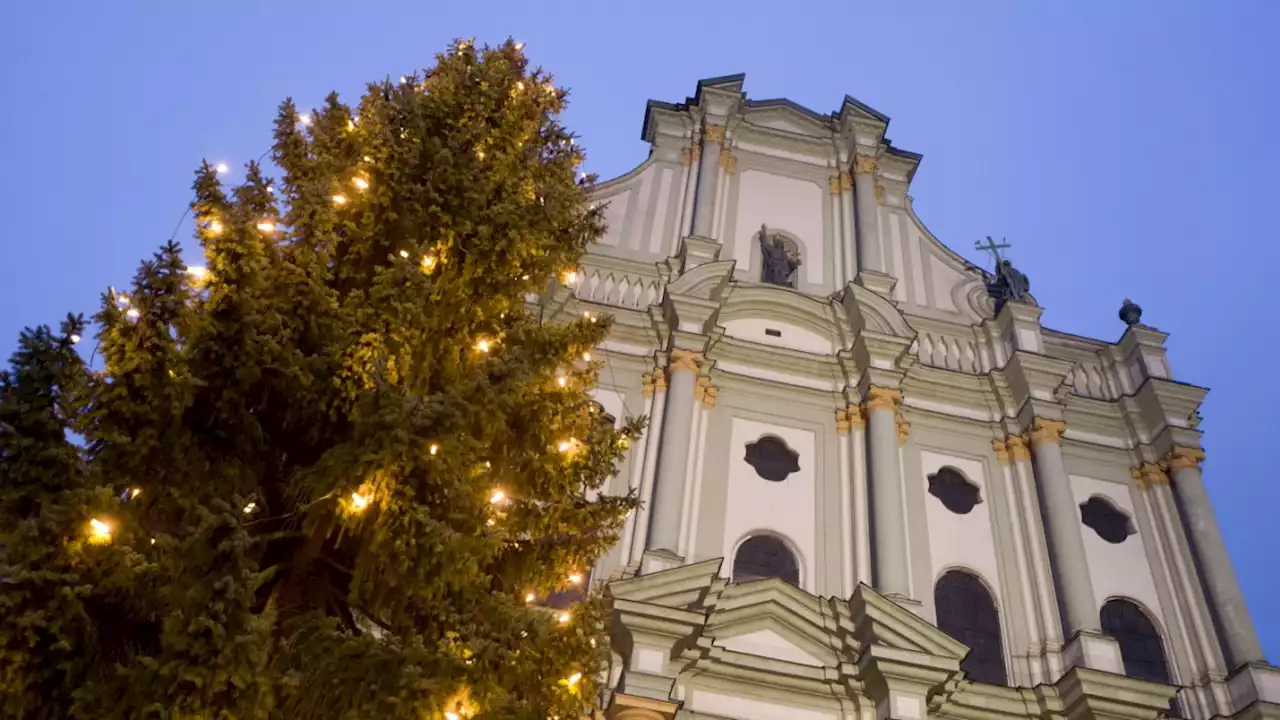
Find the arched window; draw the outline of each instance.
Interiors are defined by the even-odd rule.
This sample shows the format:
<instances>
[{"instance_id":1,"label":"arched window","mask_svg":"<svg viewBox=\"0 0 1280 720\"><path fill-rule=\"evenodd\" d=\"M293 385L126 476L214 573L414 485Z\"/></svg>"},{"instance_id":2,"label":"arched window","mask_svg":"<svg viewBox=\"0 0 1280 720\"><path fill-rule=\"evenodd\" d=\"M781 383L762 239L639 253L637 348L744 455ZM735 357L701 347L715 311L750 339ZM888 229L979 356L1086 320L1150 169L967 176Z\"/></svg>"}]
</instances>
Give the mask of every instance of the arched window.
<instances>
[{"instance_id":1,"label":"arched window","mask_svg":"<svg viewBox=\"0 0 1280 720\"><path fill-rule=\"evenodd\" d=\"M767 535L757 535L746 540L740 545L734 558L732 577L733 581L738 583L767 578L775 577L795 586L799 587L799 574L797 561L790 549L780 539Z\"/></svg>"},{"instance_id":2,"label":"arched window","mask_svg":"<svg viewBox=\"0 0 1280 720\"><path fill-rule=\"evenodd\" d=\"M953 570L945 573L935 584L935 603L938 627L951 637L969 647L971 651L960 666L972 680L997 685L1007 684L998 611L990 593L978 578L967 572Z\"/></svg>"},{"instance_id":3,"label":"arched window","mask_svg":"<svg viewBox=\"0 0 1280 720\"><path fill-rule=\"evenodd\" d=\"M950 511L957 514L968 514L978 503L982 502L979 488L953 468L943 467L936 473L928 477L928 492L939 500Z\"/></svg>"},{"instance_id":4,"label":"arched window","mask_svg":"<svg viewBox=\"0 0 1280 720\"><path fill-rule=\"evenodd\" d=\"M1102 631L1118 641L1126 676L1166 683L1171 682L1161 639L1152 621L1138 605L1125 599L1111 599L1102 606L1100 616Z\"/></svg>"}]
</instances>

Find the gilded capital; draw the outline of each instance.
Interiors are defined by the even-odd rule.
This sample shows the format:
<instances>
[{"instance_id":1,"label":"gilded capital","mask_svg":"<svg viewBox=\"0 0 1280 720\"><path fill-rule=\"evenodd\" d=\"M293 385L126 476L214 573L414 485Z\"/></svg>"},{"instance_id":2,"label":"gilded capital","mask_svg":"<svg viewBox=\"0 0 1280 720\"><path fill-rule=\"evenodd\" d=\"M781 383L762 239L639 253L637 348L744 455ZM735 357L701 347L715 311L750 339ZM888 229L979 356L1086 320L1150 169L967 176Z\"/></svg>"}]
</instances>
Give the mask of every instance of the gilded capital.
<instances>
[{"instance_id":1,"label":"gilded capital","mask_svg":"<svg viewBox=\"0 0 1280 720\"><path fill-rule=\"evenodd\" d=\"M722 126L707 124L704 134L704 138L708 141L717 142L722 142L724 138L724 129Z\"/></svg>"},{"instance_id":2,"label":"gilded capital","mask_svg":"<svg viewBox=\"0 0 1280 720\"><path fill-rule=\"evenodd\" d=\"M1144 463L1138 467L1131 469L1131 474L1139 488L1146 489L1155 485L1166 485L1170 482L1168 476L1160 465L1153 463Z\"/></svg>"},{"instance_id":3,"label":"gilded capital","mask_svg":"<svg viewBox=\"0 0 1280 720\"><path fill-rule=\"evenodd\" d=\"M718 387L711 383L710 378L706 376L699 376L695 386L695 397L702 401L703 407L709 409L715 406L716 397L718 393Z\"/></svg>"},{"instance_id":4,"label":"gilded capital","mask_svg":"<svg viewBox=\"0 0 1280 720\"><path fill-rule=\"evenodd\" d=\"M829 193L832 195L838 195L841 191L841 175L829 176Z\"/></svg>"},{"instance_id":5,"label":"gilded capital","mask_svg":"<svg viewBox=\"0 0 1280 720\"><path fill-rule=\"evenodd\" d=\"M991 443L996 455L998 462L1003 465L1009 465L1011 460L1010 453L1006 440L993 439Z\"/></svg>"},{"instance_id":6,"label":"gilded capital","mask_svg":"<svg viewBox=\"0 0 1280 720\"><path fill-rule=\"evenodd\" d=\"M837 431L839 435L844 435L853 429L862 430L865 426L865 416L860 406L852 404L843 409L839 409L835 410Z\"/></svg>"},{"instance_id":7,"label":"gilded capital","mask_svg":"<svg viewBox=\"0 0 1280 720\"><path fill-rule=\"evenodd\" d=\"M1066 426L1064 421L1052 420L1040 417L1034 417L1030 436L1031 444L1060 442Z\"/></svg>"},{"instance_id":8,"label":"gilded capital","mask_svg":"<svg viewBox=\"0 0 1280 720\"><path fill-rule=\"evenodd\" d=\"M673 372L680 370L685 370L697 373L704 358L701 353L683 349L676 349L671 351L668 365L668 369Z\"/></svg>"},{"instance_id":9,"label":"gilded capital","mask_svg":"<svg viewBox=\"0 0 1280 720\"><path fill-rule=\"evenodd\" d=\"M726 147L721 150L718 160L719 166L724 169L727 174L734 174L736 167L736 159L732 152Z\"/></svg>"},{"instance_id":10,"label":"gilded capital","mask_svg":"<svg viewBox=\"0 0 1280 720\"><path fill-rule=\"evenodd\" d=\"M1014 435L1006 438L1006 444L1010 456L1013 461L1026 461L1030 460L1030 453L1028 439L1022 435Z\"/></svg>"},{"instance_id":11,"label":"gilded capital","mask_svg":"<svg viewBox=\"0 0 1280 720\"><path fill-rule=\"evenodd\" d=\"M1169 455L1167 461L1168 467L1172 470L1182 469L1199 468L1200 463L1205 459L1205 454L1203 450L1199 448L1195 448L1179 446L1175 446Z\"/></svg>"},{"instance_id":12,"label":"gilded capital","mask_svg":"<svg viewBox=\"0 0 1280 720\"><path fill-rule=\"evenodd\" d=\"M881 411L897 412L901 402L901 392L896 389L874 386L870 386L865 402L866 409L870 412Z\"/></svg>"},{"instance_id":13,"label":"gilded capital","mask_svg":"<svg viewBox=\"0 0 1280 720\"><path fill-rule=\"evenodd\" d=\"M666 389L666 375L664 369L660 368L654 368L651 372L647 373L642 376L642 381L643 393L645 397L650 397L654 395L656 391L661 391Z\"/></svg>"},{"instance_id":14,"label":"gilded capital","mask_svg":"<svg viewBox=\"0 0 1280 720\"><path fill-rule=\"evenodd\" d=\"M854 169L854 174L875 174L877 164L875 158L871 156L861 155L855 156Z\"/></svg>"},{"instance_id":15,"label":"gilded capital","mask_svg":"<svg viewBox=\"0 0 1280 720\"><path fill-rule=\"evenodd\" d=\"M841 172L838 176L840 190L845 191L851 191L853 188L853 183L852 176L846 172Z\"/></svg>"},{"instance_id":16,"label":"gilded capital","mask_svg":"<svg viewBox=\"0 0 1280 720\"><path fill-rule=\"evenodd\" d=\"M897 439L900 446L905 446L909 438L910 430L910 423L908 422L899 415L896 419L897 433Z\"/></svg>"}]
</instances>

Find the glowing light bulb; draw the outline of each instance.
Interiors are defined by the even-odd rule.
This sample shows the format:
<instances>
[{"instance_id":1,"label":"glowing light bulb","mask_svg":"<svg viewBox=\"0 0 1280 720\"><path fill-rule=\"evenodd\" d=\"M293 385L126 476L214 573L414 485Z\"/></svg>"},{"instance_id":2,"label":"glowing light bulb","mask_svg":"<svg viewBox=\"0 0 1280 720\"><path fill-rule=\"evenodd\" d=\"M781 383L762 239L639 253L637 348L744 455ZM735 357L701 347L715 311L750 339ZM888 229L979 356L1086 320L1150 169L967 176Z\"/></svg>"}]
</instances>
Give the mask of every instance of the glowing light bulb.
<instances>
[{"instance_id":1,"label":"glowing light bulb","mask_svg":"<svg viewBox=\"0 0 1280 720\"><path fill-rule=\"evenodd\" d=\"M476 349L483 353L489 353L491 346L491 342L486 339L480 339L476 344Z\"/></svg>"},{"instance_id":2,"label":"glowing light bulb","mask_svg":"<svg viewBox=\"0 0 1280 720\"><path fill-rule=\"evenodd\" d=\"M561 387L567 387L567 378L563 376L557 377L557 384Z\"/></svg>"},{"instance_id":3,"label":"glowing light bulb","mask_svg":"<svg viewBox=\"0 0 1280 720\"><path fill-rule=\"evenodd\" d=\"M409 254L409 252L405 250L400 250L399 254L401 258L408 258Z\"/></svg>"},{"instance_id":4,"label":"glowing light bulb","mask_svg":"<svg viewBox=\"0 0 1280 720\"><path fill-rule=\"evenodd\" d=\"M362 161L367 162L372 162L372 158L366 155L362 157Z\"/></svg>"},{"instance_id":5,"label":"glowing light bulb","mask_svg":"<svg viewBox=\"0 0 1280 720\"><path fill-rule=\"evenodd\" d=\"M591 356L589 352L584 352L582 356L583 360L587 362L590 362L591 358Z\"/></svg>"},{"instance_id":6,"label":"glowing light bulb","mask_svg":"<svg viewBox=\"0 0 1280 720\"><path fill-rule=\"evenodd\" d=\"M299 116L299 120L303 126L310 126L312 122L312 116L305 113Z\"/></svg>"},{"instance_id":7,"label":"glowing light bulb","mask_svg":"<svg viewBox=\"0 0 1280 720\"><path fill-rule=\"evenodd\" d=\"M434 267L437 261L437 260L433 255L427 254L422 257L422 264L424 271L430 272Z\"/></svg>"},{"instance_id":8,"label":"glowing light bulb","mask_svg":"<svg viewBox=\"0 0 1280 720\"><path fill-rule=\"evenodd\" d=\"M357 492L352 492L351 497L351 506L354 512L361 512L367 508L369 504L369 498Z\"/></svg>"},{"instance_id":9,"label":"glowing light bulb","mask_svg":"<svg viewBox=\"0 0 1280 720\"><path fill-rule=\"evenodd\" d=\"M523 91L524 87L524 85L523 81L518 81L515 85L515 89L518 91Z\"/></svg>"},{"instance_id":10,"label":"glowing light bulb","mask_svg":"<svg viewBox=\"0 0 1280 720\"><path fill-rule=\"evenodd\" d=\"M558 616L558 620L560 624L567 624L571 619L571 615L567 612L563 612Z\"/></svg>"},{"instance_id":11,"label":"glowing light bulb","mask_svg":"<svg viewBox=\"0 0 1280 720\"><path fill-rule=\"evenodd\" d=\"M342 205L346 203L347 199L344 195L340 194L336 194L331 197L334 204L338 205Z\"/></svg>"},{"instance_id":12,"label":"glowing light bulb","mask_svg":"<svg viewBox=\"0 0 1280 720\"><path fill-rule=\"evenodd\" d=\"M401 75L399 81L401 84L406 83L408 79L407 76Z\"/></svg>"},{"instance_id":13,"label":"glowing light bulb","mask_svg":"<svg viewBox=\"0 0 1280 720\"><path fill-rule=\"evenodd\" d=\"M568 576L568 581L572 584L576 585L581 583L583 579L582 574L574 573Z\"/></svg>"},{"instance_id":14,"label":"glowing light bulb","mask_svg":"<svg viewBox=\"0 0 1280 720\"><path fill-rule=\"evenodd\" d=\"M574 686L582 677L581 673L575 673L568 677L566 682L570 686Z\"/></svg>"},{"instance_id":15,"label":"glowing light bulb","mask_svg":"<svg viewBox=\"0 0 1280 720\"><path fill-rule=\"evenodd\" d=\"M126 315L131 319L136 320L140 316L140 312L135 308L130 307L126 312Z\"/></svg>"},{"instance_id":16,"label":"glowing light bulb","mask_svg":"<svg viewBox=\"0 0 1280 720\"><path fill-rule=\"evenodd\" d=\"M200 283L205 281L208 277L208 269L204 266L194 265L196 266L189 266L185 269L187 273L195 283Z\"/></svg>"},{"instance_id":17,"label":"glowing light bulb","mask_svg":"<svg viewBox=\"0 0 1280 720\"><path fill-rule=\"evenodd\" d=\"M432 443L429 447L429 454L433 456L437 454L439 447L437 444Z\"/></svg>"},{"instance_id":18,"label":"glowing light bulb","mask_svg":"<svg viewBox=\"0 0 1280 720\"><path fill-rule=\"evenodd\" d=\"M276 227L273 221L262 221L256 224L257 229L265 233L274 233Z\"/></svg>"},{"instance_id":19,"label":"glowing light bulb","mask_svg":"<svg viewBox=\"0 0 1280 720\"><path fill-rule=\"evenodd\" d=\"M151 538L150 540L150 544L153 545L156 543L156 539L155 538Z\"/></svg>"},{"instance_id":20,"label":"glowing light bulb","mask_svg":"<svg viewBox=\"0 0 1280 720\"><path fill-rule=\"evenodd\" d=\"M250 502L244 506L243 511L244 514L251 514L257 509L256 502Z\"/></svg>"},{"instance_id":21,"label":"glowing light bulb","mask_svg":"<svg viewBox=\"0 0 1280 720\"><path fill-rule=\"evenodd\" d=\"M124 294L119 294L116 299L119 304L127 306L131 303L130 298Z\"/></svg>"},{"instance_id":22,"label":"glowing light bulb","mask_svg":"<svg viewBox=\"0 0 1280 720\"><path fill-rule=\"evenodd\" d=\"M502 502L506 498L505 493L501 490L494 490L489 500L490 503L496 504Z\"/></svg>"},{"instance_id":23,"label":"glowing light bulb","mask_svg":"<svg viewBox=\"0 0 1280 720\"><path fill-rule=\"evenodd\" d=\"M525 46L523 42L517 42L514 44L514 48L518 51L519 51L523 50L524 46Z\"/></svg>"},{"instance_id":24,"label":"glowing light bulb","mask_svg":"<svg viewBox=\"0 0 1280 720\"><path fill-rule=\"evenodd\" d=\"M275 194L276 193L276 189L271 185L267 185L266 187L267 191L271 194Z\"/></svg>"},{"instance_id":25,"label":"glowing light bulb","mask_svg":"<svg viewBox=\"0 0 1280 720\"><path fill-rule=\"evenodd\" d=\"M577 275L576 271L568 271L563 274L563 279L565 284L574 284L577 280Z\"/></svg>"},{"instance_id":26,"label":"glowing light bulb","mask_svg":"<svg viewBox=\"0 0 1280 720\"><path fill-rule=\"evenodd\" d=\"M217 234L221 232L223 228L222 224L218 220L214 220L209 223L207 228L211 234Z\"/></svg>"},{"instance_id":27,"label":"glowing light bulb","mask_svg":"<svg viewBox=\"0 0 1280 720\"><path fill-rule=\"evenodd\" d=\"M81 336L77 334L71 334L69 338L72 343L75 344L81 342Z\"/></svg>"},{"instance_id":28,"label":"glowing light bulb","mask_svg":"<svg viewBox=\"0 0 1280 720\"><path fill-rule=\"evenodd\" d=\"M496 522L493 518L489 518L486 522L486 525L490 527L495 526Z\"/></svg>"},{"instance_id":29,"label":"glowing light bulb","mask_svg":"<svg viewBox=\"0 0 1280 720\"><path fill-rule=\"evenodd\" d=\"M525 603L531 603L535 601L536 597L535 593L530 592L526 594L525 599Z\"/></svg>"},{"instance_id":30,"label":"glowing light bulb","mask_svg":"<svg viewBox=\"0 0 1280 720\"><path fill-rule=\"evenodd\" d=\"M229 167L227 163L218 163L216 167L216 174L225 174L229 172Z\"/></svg>"},{"instance_id":31,"label":"glowing light bulb","mask_svg":"<svg viewBox=\"0 0 1280 720\"><path fill-rule=\"evenodd\" d=\"M130 499L135 498L142 493L142 489L135 487L130 490Z\"/></svg>"},{"instance_id":32,"label":"glowing light bulb","mask_svg":"<svg viewBox=\"0 0 1280 720\"><path fill-rule=\"evenodd\" d=\"M361 177L355 177L352 182L360 191L366 190L369 186L369 182L365 178Z\"/></svg>"},{"instance_id":33,"label":"glowing light bulb","mask_svg":"<svg viewBox=\"0 0 1280 720\"><path fill-rule=\"evenodd\" d=\"M356 122L352 119L348 119L347 126L348 131L354 130L356 126Z\"/></svg>"},{"instance_id":34,"label":"glowing light bulb","mask_svg":"<svg viewBox=\"0 0 1280 720\"><path fill-rule=\"evenodd\" d=\"M109 524L101 520L95 518L90 520L89 525L89 541L93 544L105 544L110 542L112 538L112 530Z\"/></svg>"},{"instance_id":35,"label":"glowing light bulb","mask_svg":"<svg viewBox=\"0 0 1280 720\"><path fill-rule=\"evenodd\" d=\"M558 445L558 450L563 453L568 452L572 448L572 444L568 441L561 441Z\"/></svg>"},{"instance_id":36,"label":"glowing light bulb","mask_svg":"<svg viewBox=\"0 0 1280 720\"><path fill-rule=\"evenodd\" d=\"M446 720L460 720L460 716L456 713L451 711L446 711L444 714Z\"/></svg>"},{"instance_id":37,"label":"glowing light bulb","mask_svg":"<svg viewBox=\"0 0 1280 720\"><path fill-rule=\"evenodd\" d=\"M527 275L524 275L520 278L524 281L526 281L530 279L530 276L526 274Z\"/></svg>"}]
</instances>

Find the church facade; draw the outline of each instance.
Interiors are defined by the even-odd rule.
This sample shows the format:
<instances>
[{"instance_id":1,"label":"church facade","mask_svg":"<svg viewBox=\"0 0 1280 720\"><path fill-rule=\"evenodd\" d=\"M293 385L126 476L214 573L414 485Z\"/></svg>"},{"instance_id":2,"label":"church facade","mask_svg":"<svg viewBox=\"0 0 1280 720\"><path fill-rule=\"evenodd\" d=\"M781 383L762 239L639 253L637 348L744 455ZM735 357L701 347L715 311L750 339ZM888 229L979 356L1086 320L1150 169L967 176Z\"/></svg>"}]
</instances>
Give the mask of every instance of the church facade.
<instances>
[{"instance_id":1,"label":"church facade","mask_svg":"<svg viewBox=\"0 0 1280 720\"><path fill-rule=\"evenodd\" d=\"M820 114L786 100L749 100L740 75L702 80L685 103L649 102L642 127L651 155L633 171L596 187L610 229L572 277L535 300L566 319L587 312L615 316L595 399L612 416L648 415L651 427L633 449L609 491L638 493L643 506L629 517L622 540L592 571L612 604L612 665L601 707L608 718L728 720L920 720L924 718L1280 718L1280 672L1265 661L1204 489L1198 409L1207 390L1172 378L1162 332L1141 323L1141 309L1126 301L1114 343L1045 328L1025 277L1007 262L986 274L941 244L916 217L908 191L921 158L886 139L888 117L847 96L836 113Z\"/></svg>"}]
</instances>

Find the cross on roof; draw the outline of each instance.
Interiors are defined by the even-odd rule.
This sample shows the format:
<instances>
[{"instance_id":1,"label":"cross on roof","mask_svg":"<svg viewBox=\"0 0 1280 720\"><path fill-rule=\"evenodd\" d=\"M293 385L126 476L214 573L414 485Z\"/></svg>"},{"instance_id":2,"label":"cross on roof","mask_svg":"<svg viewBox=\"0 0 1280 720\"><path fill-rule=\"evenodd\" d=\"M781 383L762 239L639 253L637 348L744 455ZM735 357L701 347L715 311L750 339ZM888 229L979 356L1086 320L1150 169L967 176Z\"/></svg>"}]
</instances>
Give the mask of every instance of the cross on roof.
<instances>
[{"instance_id":1,"label":"cross on roof","mask_svg":"<svg viewBox=\"0 0 1280 720\"><path fill-rule=\"evenodd\" d=\"M999 250L1012 247L1002 238L1001 242L997 244L990 236L987 236L985 245L980 241L975 241L975 249L990 252L994 257L996 269L998 269L1003 259L1000 254Z\"/></svg>"}]
</instances>

